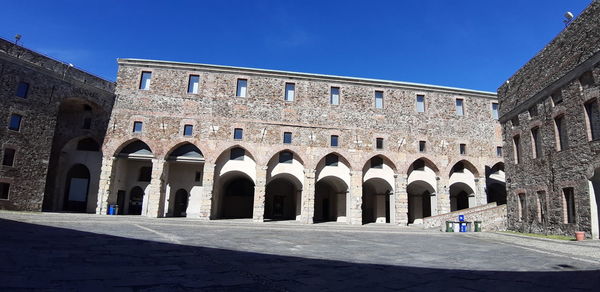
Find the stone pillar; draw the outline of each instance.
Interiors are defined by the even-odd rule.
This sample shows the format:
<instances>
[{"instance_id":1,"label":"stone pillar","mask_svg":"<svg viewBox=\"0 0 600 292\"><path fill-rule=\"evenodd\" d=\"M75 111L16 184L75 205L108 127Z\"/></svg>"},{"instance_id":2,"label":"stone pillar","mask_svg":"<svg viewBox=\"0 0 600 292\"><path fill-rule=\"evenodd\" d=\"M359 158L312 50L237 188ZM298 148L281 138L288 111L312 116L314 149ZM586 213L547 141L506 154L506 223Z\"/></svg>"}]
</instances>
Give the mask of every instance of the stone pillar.
<instances>
[{"instance_id":1,"label":"stone pillar","mask_svg":"<svg viewBox=\"0 0 600 292\"><path fill-rule=\"evenodd\" d=\"M479 177L481 178L475 178L475 184L477 189L473 191L475 191L475 196L473 200L474 205L471 205L471 198L469 198L469 207L471 208L473 207L487 204L486 182L485 178Z\"/></svg>"},{"instance_id":2,"label":"stone pillar","mask_svg":"<svg viewBox=\"0 0 600 292\"><path fill-rule=\"evenodd\" d=\"M114 187L114 180L116 168L116 163L117 159L111 156L109 157L103 157L102 161L97 200L96 214L106 215L107 211L108 203L111 196L112 190ZM112 200L116 201L116 197Z\"/></svg>"},{"instance_id":3,"label":"stone pillar","mask_svg":"<svg viewBox=\"0 0 600 292\"><path fill-rule=\"evenodd\" d=\"M215 165L211 163L204 163L203 167L202 180L202 189L200 193L194 193L190 194L190 198L186 212L188 218L198 218L204 220L209 220L211 215L211 211L213 194L213 189L214 175Z\"/></svg>"},{"instance_id":4,"label":"stone pillar","mask_svg":"<svg viewBox=\"0 0 600 292\"><path fill-rule=\"evenodd\" d=\"M437 199L437 206L438 214L442 214L449 213L451 209L450 206L450 195L449 190L448 179L438 177L437 182L437 189L436 193Z\"/></svg>"},{"instance_id":5,"label":"stone pillar","mask_svg":"<svg viewBox=\"0 0 600 292\"><path fill-rule=\"evenodd\" d=\"M316 182L315 171L314 169L304 169L304 186L302 192L302 197L301 202L302 206L301 213L301 222L306 224L310 224L314 223L315 196L315 186Z\"/></svg>"},{"instance_id":6,"label":"stone pillar","mask_svg":"<svg viewBox=\"0 0 600 292\"><path fill-rule=\"evenodd\" d=\"M395 210L389 210L395 213L395 220L391 221L392 223L405 226L408 225L408 204L407 181L407 176L400 174L394 174L395 182L395 187L394 191L395 203Z\"/></svg>"},{"instance_id":7,"label":"stone pillar","mask_svg":"<svg viewBox=\"0 0 600 292\"><path fill-rule=\"evenodd\" d=\"M268 166L257 166L256 173L256 183L254 189L254 196L253 219L254 222L264 222L265 201L266 191L266 179Z\"/></svg>"},{"instance_id":8,"label":"stone pillar","mask_svg":"<svg viewBox=\"0 0 600 292\"><path fill-rule=\"evenodd\" d=\"M148 217L155 218L162 217L164 213L164 204L167 180L168 176L168 163L163 159L152 159L152 175L148 194L145 194L148 196L146 216Z\"/></svg>"},{"instance_id":9,"label":"stone pillar","mask_svg":"<svg viewBox=\"0 0 600 292\"><path fill-rule=\"evenodd\" d=\"M349 218L348 223L352 224L361 225L362 223L362 171L350 171L350 185L349 194L347 202L349 205L350 214L347 214L347 218Z\"/></svg>"}]
</instances>

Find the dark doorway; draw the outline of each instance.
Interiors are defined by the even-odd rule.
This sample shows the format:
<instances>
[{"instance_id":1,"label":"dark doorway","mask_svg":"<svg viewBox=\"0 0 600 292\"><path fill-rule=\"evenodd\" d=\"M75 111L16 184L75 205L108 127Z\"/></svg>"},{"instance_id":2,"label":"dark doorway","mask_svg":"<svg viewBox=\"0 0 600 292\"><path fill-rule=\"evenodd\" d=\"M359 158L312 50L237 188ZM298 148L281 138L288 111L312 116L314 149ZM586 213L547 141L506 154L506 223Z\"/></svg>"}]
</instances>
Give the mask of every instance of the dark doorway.
<instances>
[{"instance_id":1,"label":"dark doorway","mask_svg":"<svg viewBox=\"0 0 600 292\"><path fill-rule=\"evenodd\" d=\"M65 192L64 207L64 211L79 212L84 213L87 209L88 192L90 177L90 173L87 167L81 164L76 164L68 171L67 175Z\"/></svg>"},{"instance_id":2,"label":"dark doorway","mask_svg":"<svg viewBox=\"0 0 600 292\"><path fill-rule=\"evenodd\" d=\"M469 208L469 204L468 200L469 194L464 191L462 191L455 196L456 204L456 209L451 211L455 211Z\"/></svg>"},{"instance_id":3,"label":"dark doorway","mask_svg":"<svg viewBox=\"0 0 600 292\"><path fill-rule=\"evenodd\" d=\"M124 190L118 190L117 195L118 214L118 215L122 215L126 213L124 213L125 201L126 191Z\"/></svg>"},{"instance_id":4,"label":"dark doorway","mask_svg":"<svg viewBox=\"0 0 600 292\"><path fill-rule=\"evenodd\" d=\"M296 205L297 193L298 193L297 188L293 182L288 178L276 178L269 182L266 187L265 208L265 213L264 215L265 219L280 220L295 220L297 215Z\"/></svg>"},{"instance_id":5,"label":"dark doorway","mask_svg":"<svg viewBox=\"0 0 600 292\"><path fill-rule=\"evenodd\" d=\"M326 221L332 220L330 214L330 202L329 198L324 198L322 202L322 218Z\"/></svg>"},{"instance_id":6,"label":"dark doorway","mask_svg":"<svg viewBox=\"0 0 600 292\"><path fill-rule=\"evenodd\" d=\"M175 194L175 198L173 210L173 216L176 217L185 217L185 213L187 209L188 201L188 193L187 191L183 189L179 189Z\"/></svg>"},{"instance_id":7,"label":"dark doorway","mask_svg":"<svg viewBox=\"0 0 600 292\"><path fill-rule=\"evenodd\" d=\"M224 185L221 210L222 218L226 219L245 218L253 218L254 194L254 184L248 177L238 177L232 179Z\"/></svg>"},{"instance_id":8,"label":"dark doorway","mask_svg":"<svg viewBox=\"0 0 600 292\"><path fill-rule=\"evenodd\" d=\"M493 184L488 185L486 189L488 203L496 202L498 206L499 205L505 204L507 203L506 192L506 188L504 184L497 183L493 183Z\"/></svg>"},{"instance_id":9,"label":"dark doorway","mask_svg":"<svg viewBox=\"0 0 600 292\"><path fill-rule=\"evenodd\" d=\"M137 186L132 189L130 193L129 206L128 214L133 215L141 215L142 213L142 208L143 202L144 192L142 188L138 186Z\"/></svg>"}]
</instances>

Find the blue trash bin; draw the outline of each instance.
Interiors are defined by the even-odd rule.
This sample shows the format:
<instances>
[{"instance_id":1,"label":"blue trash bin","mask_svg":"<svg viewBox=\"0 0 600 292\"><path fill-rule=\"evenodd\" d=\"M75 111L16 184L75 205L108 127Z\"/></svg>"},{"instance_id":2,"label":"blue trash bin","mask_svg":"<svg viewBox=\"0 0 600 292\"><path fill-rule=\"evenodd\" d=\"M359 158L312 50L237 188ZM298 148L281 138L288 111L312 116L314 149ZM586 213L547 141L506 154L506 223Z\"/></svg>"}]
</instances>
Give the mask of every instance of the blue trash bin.
<instances>
[{"instance_id":1,"label":"blue trash bin","mask_svg":"<svg viewBox=\"0 0 600 292\"><path fill-rule=\"evenodd\" d=\"M460 232L467 232L467 227L466 223L460 223Z\"/></svg>"},{"instance_id":2,"label":"blue trash bin","mask_svg":"<svg viewBox=\"0 0 600 292\"><path fill-rule=\"evenodd\" d=\"M114 205L109 205L108 208L108 215L114 215L115 209L114 210Z\"/></svg>"}]
</instances>

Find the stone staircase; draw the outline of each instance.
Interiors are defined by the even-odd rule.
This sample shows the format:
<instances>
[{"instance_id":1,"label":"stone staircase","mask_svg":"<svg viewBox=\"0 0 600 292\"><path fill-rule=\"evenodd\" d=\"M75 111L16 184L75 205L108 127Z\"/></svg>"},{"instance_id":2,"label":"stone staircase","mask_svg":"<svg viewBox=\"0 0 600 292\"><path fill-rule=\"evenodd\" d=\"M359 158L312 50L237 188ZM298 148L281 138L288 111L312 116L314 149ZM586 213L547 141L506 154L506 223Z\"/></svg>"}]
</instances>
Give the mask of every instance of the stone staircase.
<instances>
[{"instance_id":1,"label":"stone staircase","mask_svg":"<svg viewBox=\"0 0 600 292\"><path fill-rule=\"evenodd\" d=\"M502 231L507 229L507 210L506 205L502 205L498 206L495 202L475 207L452 212L423 218L423 222L422 227L426 229L439 229L445 232L445 221L457 221L459 215L465 215L465 221L481 221L482 231Z\"/></svg>"}]
</instances>

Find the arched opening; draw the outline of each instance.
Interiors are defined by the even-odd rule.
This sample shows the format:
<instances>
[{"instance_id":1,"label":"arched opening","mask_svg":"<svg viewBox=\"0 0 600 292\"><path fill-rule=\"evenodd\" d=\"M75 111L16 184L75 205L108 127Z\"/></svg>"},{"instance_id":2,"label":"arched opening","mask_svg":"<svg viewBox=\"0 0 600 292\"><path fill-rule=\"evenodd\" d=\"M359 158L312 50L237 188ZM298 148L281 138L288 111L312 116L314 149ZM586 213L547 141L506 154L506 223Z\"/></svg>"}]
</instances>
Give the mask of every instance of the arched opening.
<instances>
[{"instance_id":1,"label":"arched opening","mask_svg":"<svg viewBox=\"0 0 600 292\"><path fill-rule=\"evenodd\" d=\"M265 209L264 218L274 220L296 220L300 213L299 202L301 189L300 188L300 182L292 176L280 175L269 182L266 186Z\"/></svg>"},{"instance_id":2,"label":"arched opening","mask_svg":"<svg viewBox=\"0 0 600 292\"><path fill-rule=\"evenodd\" d=\"M408 200L408 224L423 224L423 218L438 214L436 190L438 175L438 168L430 161L424 158L421 158L414 161L410 166L408 172L407 188Z\"/></svg>"},{"instance_id":3,"label":"arched opening","mask_svg":"<svg viewBox=\"0 0 600 292\"><path fill-rule=\"evenodd\" d=\"M589 189L590 213L591 218L590 218L592 238L600 239L600 168L595 169L593 176L590 179L588 183Z\"/></svg>"},{"instance_id":4,"label":"arched opening","mask_svg":"<svg viewBox=\"0 0 600 292\"><path fill-rule=\"evenodd\" d=\"M141 187L137 186L136 186L131 189L129 196L128 209L128 210L127 214L134 215L142 215L143 203L145 195L144 191Z\"/></svg>"},{"instance_id":5,"label":"arched opening","mask_svg":"<svg viewBox=\"0 0 600 292\"><path fill-rule=\"evenodd\" d=\"M188 206L188 192L184 189L179 189L175 194L173 210L173 216L176 217L185 217L187 208Z\"/></svg>"},{"instance_id":6,"label":"arched opening","mask_svg":"<svg viewBox=\"0 0 600 292\"><path fill-rule=\"evenodd\" d=\"M470 186L464 183L457 182L450 186L450 201L451 211L456 211L464 209L471 207L469 202L471 197L474 197L474 192Z\"/></svg>"},{"instance_id":7,"label":"arched opening","mask_svg":"<svg viewBox=\"0 0 600 292\"><path fill-rule=\"evenodd\" d=\"M254 182L244 174L240 173L228 173L226 178L222 178L224 181L222 191L220 197L221 205L219 219L228 219L251 218L253 217L254 194Z\"/></svg>"},{"instance_id":8,"label":"arched opening","mask_svg":"<svg viewBox=\"0 0 600 292\"><path fill-rule=\"evenodd\" d=\"M204 156L198 147L190 143L185 143L175 147L167 155L168 169L167 184L165 192L167 199L167 206L164 210L164 216L182 217L189 216L193 216L200 213L200 206L202 198L203 188L202 181L204 177L204 164L205 160ZM182 192L185 191L185 200Z\"/></svg>"},{"instance_id":9,"label":"arched opening","mask_svg":"<svg viewBox=\"0 0 600 292\"><path fill-rule=\"evenodd\" d=\"M90 180L90 173L88 168L82 164L76 164L70 168L67 174L66 181L64 205L64 210L74 212L86 212L87 208L88 195Z\"/></svg>"},{"instance_id":10,"label":"arched opening","mask_svg":"<svg viewBox=\"0 0 600 292\"><path fill-rule=\"evenodd\" d=\"M385 180L381 178L371 178L363 183L362 206L362 224L373 223L390 223L390 200L393 190L392 186Z\"/></svg>"},{"instance_id":11,"label":"arched opening","mask_svg":"<svg viewBox=\"0 0 600 292\"><path fill-rule=\"evenodd\" d=\"M347 210L347 200L348 188L346 183L338 177L329 176L323 178L316 183L315 188L315 200L314 221L319 222L336 221L341 222L345 221Z\"/></svg>"},{"instance_id":12,"label":"arched opening","mask_svg":"<svg viewBox=\"0 0 600 292\"><path fill-rule=\"evenodd\" d=\"M486 190L487 202L490 203L495 202L499 205L506 204L507 200L504 167L503 163L499 162L491 168L486 167Z\"/></svg>"}]
</instances>

